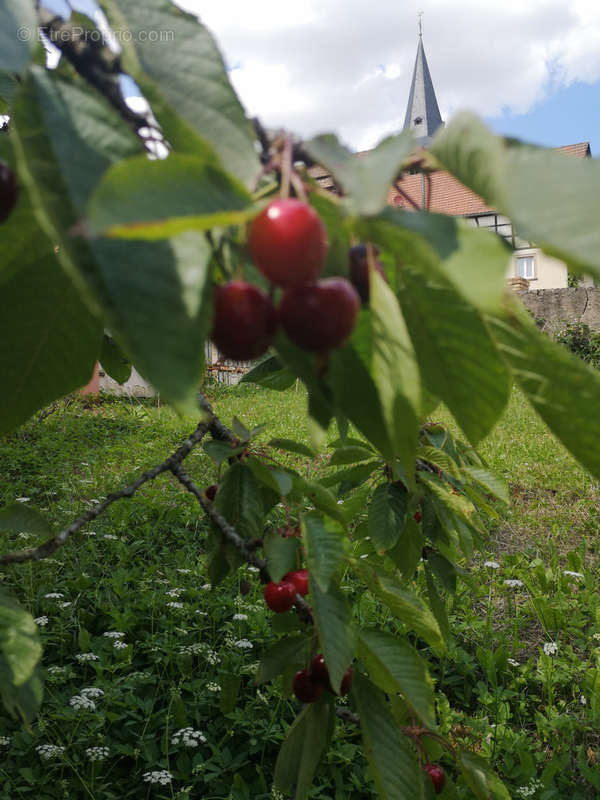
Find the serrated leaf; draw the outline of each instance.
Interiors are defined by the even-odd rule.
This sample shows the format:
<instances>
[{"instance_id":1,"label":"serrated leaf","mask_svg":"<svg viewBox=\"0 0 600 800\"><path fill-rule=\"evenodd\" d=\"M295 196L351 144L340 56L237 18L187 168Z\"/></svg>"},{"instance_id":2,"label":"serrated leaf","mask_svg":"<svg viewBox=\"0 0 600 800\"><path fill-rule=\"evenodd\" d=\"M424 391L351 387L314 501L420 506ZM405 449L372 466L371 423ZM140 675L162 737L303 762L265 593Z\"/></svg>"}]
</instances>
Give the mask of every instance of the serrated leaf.
<instances>
[{"instance_id":1,"label":"serrated leaf","mask_svg":"<svg viewBox=\"0 0 600 800\"><path fill-rule=\"evenodd\" d=\"M295 569L297 565L297 553L300 543L298 539L293 537L284 538L277 531L271 530L263 537L264 549L267 560L267 567L271 580L277 582L281 580L285 574Z\"/></svg>"},{"instance_id":2,"label":"serrated leaf","mask_svg":"<svg viewBox=\"0 0 600 800\"><path fill-rule=\"evenodd\" d=\"M35 510L19 503L0 508L0 532L27 533L38 536L49 536L52 532L51 526L44 516Z\"/></svg>"},{"instance_id":3,"label":"serrated leaf","mask_svg":"<svg viewBox=\"0 0 600 800\"><path fill-rule=\"evenodd\" d=\"M275 767L275 785L282 791L288 793L293 790L294 800L306 800L319 762L330 741L335 721L333 705L323 701L305 706L289 729L285 740L280 750Z\"/></svg>"},{"instance_id":4,"label":"serrated leaf","mask_svg":"<svg viewBox=\"0 0 600 800\"><path fill-rule=\"evenodd\" d=\"M473 792L477 800L510 800L510 795L504 785L492 769L488 762L473 753L463 750L458 751L458 764L466 784Z\"/></svg>"},{"instance_id":5,"label":"serrated leaf","mask_svg":"<svg viewBox=\"0 0 600 800\"><path fill-rule=\"evenodd\" d=\"M255 682L261 684L269 681L280 675L291 666L300 669L306 665L309 657L310 649L310 638L299 634L285 637L269 648L262 656L256 675Z\"/></svg>"},{"instance_id":6,"label":"serrated leaf","mask_svg":"<svg viewBox=\"0 0 600 800\"><path fill-rule=\"evenodd\" d=\"M71 234L101 175L112 163L140 152L140 142L100 95L38 67L33 67L22 84L11 122L19 169L30 191L38 222L53 243L59 245L57 255L63 268L86 297L89 304L104 316L106 326L113 332L136 366L158 391L181 411L197 411L196 394L204 369L204 341L211 323L211 285L208 267L210 249L202 234L189 232L169 241L152 243L98 239L86 243Z\"/></svg>"},{"instance_id":7,"label":"serrated leaf","mask_svg":"<svg viewBox=\"0 0 600 800\"><path fill-rule=\"evenodd\" d=\"M415 751L407 736L402 733L393 716L382 692L360 675L354 677L353 693L358 707L362 735L365 751L378 792L378 796L384 800L412 800L419 795L419 787L422 787L422 774L417 762Z\"/></svg>"},{"instance_id":8,"label":"serrated leaf","mask_svg":"<svg viewBox=\"0 0 600 800\"><path fill-rule=\"evenodd\" d=\"M0 5L0 71L13 72L22 72L29 62L38 41L37 17L34 2L30 0L4 0Z\"/></svg>"},{"instance_id":9,"label":"serrated leaf","mask_svg":"<svg viewBox=\"0 0 600 800\"><path fill-rule=\"evenodd\" d=\"M485 469L478 467L466 465L462 469L467 475L487 492L502 502L508 504L510 500L508 485L505 480Z\"/></svg>"},{"instance_id":10,"label":"serrated leaf","mask_svg":"<svg viewBox=\"0 0 600 800\"><path fill-rule=\"evenodd\" d=\"M394 548L386 552L386 556L388 556L398 568L405 579L412 579L422 556L424 541L423 532L421 527L413 518L409 516L406 521L396 545Z\"/></svg>"},{"instance_id":11,"label":"serrated leaf","mask_svg":"<svg viewBox=\"0 0 600 800\"><path fill-rule=\"evenodd\" d=\"M238 462L229 467L223 476L219 484L219 489L214 501L214 506L236 530L242 536L249 539L262 537L263 528L263 507L259 487L255 478L250 468Z\"/></svg>"},{"instance_id":12,"label":"serrated leaf","mask_svg":"<svg viewBox=\"0 0 600 800\"><path fill-rule=\"evenodd\" d=\"M426 445L419 448L417 454L417 458L422 460L442 470L452 477L456 478L460 478L460 471L454 459L445 451L429 445Z\"/></svg>"},{"instance_id":13,"label":"serrated leaf","mask_svg":"<svg viewBox=\"0 0 600 800\"><path fill-rule=\"evenodd\" d=\"M425 663L409 643L386 632L373 630L362 630L359 635L357 655L364 663L368 671L371 681L388 694L401 693L426 726L430 729L436 728L433 682L430 677Z\"/></svg>"},{"instance_id":14,"label":"serrated leaf","mask_svg":"<svg viewBox=\"0 0 600 800\"><path fill-rule=\"evenodd\" d=\"M41 683L38 673L38 667L42 654L42 647L39 640L38 629L31 615L22 608L13 597L2 590L0 594L0 691L5 707L15 717L18 712L25 721L30 721L36 713L41 701Z\"/></svg>"},{"instance_id":15,"label":"serrated leaf","mask_svg":"<svg viewBox=\"0 0 600 800\"><path fill-rule=\"evenodd\" d=\"M293 475L293 479L294 487L304 495L309 503L319 510L346 526L346 518L335 497L330 490L321 484L314 481L310 481L298 475Z\"/></svg>"},{"instance_id":16,"label":"serrated leaf","mask_svg":"<svg viewBox=\"0 0 600 800\"><path fill-rule=\"evenodd\" d=\"M281 361L275 356L269 356L258 363L242 376L241 382L252 383L278 391L283 391L293 386L296 381L296 377L291 371L284 367Z\"/></svg>"},{"instance_id":17,"label":"serrated leaf","mask_svg":"<svg viewBox=\"0 0 600 800\"><path fill-rule=\"evenodd\" d=\"M357 462L368 460L373 458L374 452L368 448L352 445L338 447L333 453L330 460L330 465L336 465L353 464Z\"/></svg>"},{"instance_id":18,"label":"serrated leaf","mask_svg":"<svg viewBox=\"0 0 600 800\"><path fill-rule=\"evenodd\" d=\"M310 512L302 515L301 520L302 535L306 552L306 559L311 581L316 581L322 591L327 593L331 580L338 569L344 557L345 551L344 528L332 519L326 518L315 512Z\"/></svg>"},{"instance_id":19,"label":"serrated leaf","mask_svg":"<svg viewBox=\"0 0 600 800\"><path fill-rule=\"evenodd\" d=\"M446 642L450 642L452 638L447 612L446 606L439 594L434 581L431 571L425 568L427 592L430 607L434 615L440 630Z\"/></svg>"},{"instance_id":20,"label":"serrated leaf","mask_svg":"<svg viewBox=\"0 0 600 800\"><path fill-rule=\"evenodd\" d=\"M449 484L432 473L419 471L419 478L422 484L424 484L435 498L441 502L446 509L460 518L468 525L472 527L476 530L481 531L482 525L475 507L471 501L463 495L453 492Z\"/></svg>"},{"instance_id":21,"label":"serrated leaf","mask_svg":"<svg viewBox=\"0 0 600 800\"><path fill-rule=\"evenodd\" d=\"M114 338L105 333L103 339L102 348L100 354L100 362L103 369L111 378L121 385L127 382L131 376L132 366L131 362L126 358L118 344Z\"/></svg>"},{"instance_id":22,"label":"serrated leaf","mask_svg":"<svg viewBox=\"0 0 600 800\"><path fill-rule=\"evenodd\" d=\"M447 404L459 424L471 441L476 444L490 431L504 410L510 393L510 376L478 311L467 303L443 280L432 275L427 279L406 267L401 274L403 287L399 296L413 343L417 354L424 383L429 390Z\"/></svg>"},{"instance_id":23,"label":"serrated leaf","mask_svg":"<svg viewBox=\"0 0 600 800\"><path fill-rule=\"evenodd\" d=\"M406 131L398 135L388 137L367 153L356 156L339 143L335 135L329 134L316 137L305 143L305 148L317 162L328 169L336 181L350 197L347 201L352 214L368 216L378 213L387 203L389 190L403 163L414 149L414 138L412 132Z\"/></svg>"},{"instance_id":24,"label":"serrated leaf","mask_svg":"<svg viewBox=\"0 0 600 800\"><path fill-rule=\"evenodd\" d=\"M240 224L248 220L257 211L252 209L250 197L243 185L213 164L191 155L171 154L167 159L151 161L145 156L130 158L112 166L102 177L88 204L87 215L92 234L115 238L152 240L170 238L188 230L203 230Z\"/></svg>"},{"instance_id":25,"label":"serrated leaf","mask_svg":"<svg viewBox=\"0 0 600 800\"><path fill-rule=\"evenodd\" d=\"M230 83L222 56L211 34L198 18L184 12L164 0L146 0L142 6L135 0L105 0L105 6L117 28L128 28L131 33L129 51L134 50L137 61L129 59L132 74L151 103L154 112L168 139L173 143L173 138L164 118L168 121L173 112L181 118L192 131L209 141L223 164L246 185L250 185L260 170L255 144L254 132ZM157 44L147 31L168 32L172 38L170 43ZM185 136L181 136L184 147Z\"/></svg>"},{"instance_id":26,"label":"serrated leaf","mask_svg":"<svg viewBox=\"0 0 600 800\"><path fill-rule=\"evenodd\" d=\"M354 655L354 634L350 624L350 610L347 602L340 590L332 586L328 592L322 592L317 581L311 581L311 590L313 613L322 652L328 668L331 684L335 691L338 691L344 674L351 663Z\"/></svg>"},{"instance_id":27,"label":"serrated leaf","mask_svg":"<svg viewBox=\"0 0 600 800\"><path fill-rule=\"evenodd\" d=\"M314 451L304 444L289 439L281 438L274 438L269 441L269 445L275 448L302 455L312 458L316 457Z\"/></svg>"},{"instance_id":28,"label":"serrated leaf","mask_svg":"<svg viewBox=\"0 0 600 800\"><path fill-rule=\"evenodd\" d=\"M510 316L489 318L494 336L498 343L502 354L529 401L551 430L580 463L596 477L600 476L600 450L597 445L600 438L600 418L597 413L600 402L600 373L586 364L540 332L525 310L515 302L510 307Z\"/></svg>"},{"instance_id":29,"label":"serrated leaf","mask_svg":"<svg viewBox=\"0 0 600 800\"><path fill-rule=\"evenodd\" d=\"M378 486L374 491L369 509L368 523L370 535L376 550L380 554L393 548L397 543L405 523L409 496L406 490L392 484L386 483Z\"/></svg>"},{"instance_id":30,"label":"serrated leaf","mask_svg":"<svg viewBox=\"0 0 600 800\"><path fill-rule=\"evenodd\" d=\"M439 626L432 612L418 596L404 587L395 577L365 562L357 562L354 567L365 581L370 591L380 599L390 610L393 614L417 634L432 647L442 652L446 650L446 643Z\"/></svg>"},{"instance_id":31,"label":"serrated leaf","mask_svg":"<svg viewBox=\"0 0 600 800\"><path fill-rule=\"evenodd\" d=\"M418 436L421 408L420 374L410 336L397 300L390 288L376 270L371 270L370 281L370 302L373 337L373 377L377 387L388 429L391 433L395 454L401 462L411 481L414 468L415 453Z\"/></svg>"}]
</instances>

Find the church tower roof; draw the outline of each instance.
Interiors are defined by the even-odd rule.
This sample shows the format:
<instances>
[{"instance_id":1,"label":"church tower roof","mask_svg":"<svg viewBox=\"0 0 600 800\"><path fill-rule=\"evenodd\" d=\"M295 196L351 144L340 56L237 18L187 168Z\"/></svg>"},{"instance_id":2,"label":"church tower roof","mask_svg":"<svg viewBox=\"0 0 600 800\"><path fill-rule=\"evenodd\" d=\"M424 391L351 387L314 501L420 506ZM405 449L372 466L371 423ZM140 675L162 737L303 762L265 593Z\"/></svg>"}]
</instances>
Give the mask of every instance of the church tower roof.
<instances>
[{"instance_id":1,"label":"church tower roof","mask_svg":"<svg viewBox=\"0 0 600 800\"><path fill-rule=\"evenodd\" d=\"M413 129L420 146L427 146L430 142L437 129L443 125L432 80L424 50L422 38L421 25L419 20L419 41L404 125L402 129Z\"/></svg>"}]
</instances>

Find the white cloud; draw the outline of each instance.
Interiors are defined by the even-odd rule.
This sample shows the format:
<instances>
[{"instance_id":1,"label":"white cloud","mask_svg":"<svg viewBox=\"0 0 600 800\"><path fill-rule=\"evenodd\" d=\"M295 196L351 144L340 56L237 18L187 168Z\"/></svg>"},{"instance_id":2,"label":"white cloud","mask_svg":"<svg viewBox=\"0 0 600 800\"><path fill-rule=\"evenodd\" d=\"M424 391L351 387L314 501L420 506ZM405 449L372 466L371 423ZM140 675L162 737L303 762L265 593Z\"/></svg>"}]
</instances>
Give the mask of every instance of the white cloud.
<instances>
[{"instance_id":1,"label":"white cloud","mask_svg":"<svg viewBox=\"0 0 600 800\"><path fill-rule=\"evenodd\" d=\"M423 8L424 44L443 117L447 118L459 108L468 108L489 117L507 110L524 114L556 87L578 81L592 82L600 78L600 4L587 0L505 0L500 4L482 6L480 0L409 0L402 6L395 0L294 0L293 4L274 0L220 0L183 0L178 4L199 15L216 36L232 70L231 79L250 115L259 115L266 125L286 127L305 136L328 130L336 131L344 141L357 148L370 147L382 136L402 128L417 44L417 12Z\"/></svg>"}]
</instances>

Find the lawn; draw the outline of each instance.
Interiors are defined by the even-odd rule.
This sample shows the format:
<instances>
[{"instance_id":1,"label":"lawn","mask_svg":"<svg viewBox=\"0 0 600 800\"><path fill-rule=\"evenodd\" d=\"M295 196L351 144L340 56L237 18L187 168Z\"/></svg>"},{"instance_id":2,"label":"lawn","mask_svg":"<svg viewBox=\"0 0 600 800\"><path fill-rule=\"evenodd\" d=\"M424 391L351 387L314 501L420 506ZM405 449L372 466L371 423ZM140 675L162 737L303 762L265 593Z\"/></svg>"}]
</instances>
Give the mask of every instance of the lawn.
<instances>
[{"instance_id":1,"label":"lawn","mask_svg":"<svg viewBox=\"0 0 600 800\"><path fill-rule=\"evenodd\" d=\"M262 650L276 639L255 574L247 567L216 590L210 588L203 559L206 525L194 500L169 476L143 486L134 499L118 502L47 561L4 569L0 576L38 621L44 645L45 699L41 715L29 731L6 717L0 723L0 797L81 798L195 797L252 800L271 798L273 759L298 706L278 685L253 681ZM454 597L448 597L455 639L443 658L417 642L441 691L437 714L444 733L491 758L517 798L594 798L600 790L595 760L600 757L600 609L596 581L599 487L551 436L517 392L498 426L479 448L491 468L508 479L513 504L491 527L483 552L469 565ZM17 500L46 513L56 531L143 470L164 459L195 428L194 418L182 419L157 402L105 398L99 401L75 401L0 442L0 505ZM208 395L226 425L236 416L249 427L266 422L256 446L278 436L309 442L303 389L279 393L246 385L235 388L213 387ZM317 777L313 797L342 799L375 797L356 726L339 724L335 743ZM192 477L200 487L218 481L217 469L201 447L186 462ZM307 475L319 477L328 462L326 448L313 460L287 454L283 462ZM367 594L357 608L362 618L402 631ZM27 533L0 537L2 552L36 543ZM451 422L442 409L435 418Z\"/></svg>"}]
</instances>

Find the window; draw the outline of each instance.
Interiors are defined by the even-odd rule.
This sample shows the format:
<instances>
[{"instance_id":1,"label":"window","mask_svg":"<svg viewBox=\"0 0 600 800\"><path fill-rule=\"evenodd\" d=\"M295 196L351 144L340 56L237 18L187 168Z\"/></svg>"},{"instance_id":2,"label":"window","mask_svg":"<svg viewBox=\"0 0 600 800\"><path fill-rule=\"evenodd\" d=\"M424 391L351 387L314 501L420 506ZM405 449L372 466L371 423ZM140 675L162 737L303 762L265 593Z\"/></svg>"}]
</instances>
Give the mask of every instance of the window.
<instances>
[{"instance_id":1,"label":"window","mask_svg":"<svg viewBox=\"0 0 600 800\"><path fill-rule=\"evenodd\" d=\"M517 266L517 276L529 280L535 279L534 269L535 261L534 255L529 255L527 256L520 256L516 258Z\"/></svg>"}]
</instances>

